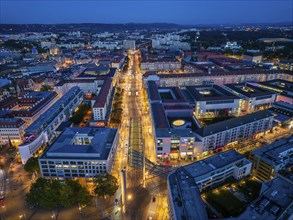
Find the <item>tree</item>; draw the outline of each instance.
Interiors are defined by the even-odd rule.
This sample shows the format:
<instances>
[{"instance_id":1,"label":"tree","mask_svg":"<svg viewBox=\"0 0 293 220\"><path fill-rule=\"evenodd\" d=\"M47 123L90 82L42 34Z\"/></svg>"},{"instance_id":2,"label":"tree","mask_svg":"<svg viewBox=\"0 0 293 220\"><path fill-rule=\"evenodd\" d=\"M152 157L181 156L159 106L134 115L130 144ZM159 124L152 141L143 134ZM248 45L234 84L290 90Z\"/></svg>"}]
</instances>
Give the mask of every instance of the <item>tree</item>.
<instances>
[{"instance_id":1,"label":"tree","mask_svg":"<svg viewBox=\"0 0 293 220\"><path fill-rule=\"evenodd\" d=\"M38 162L38 158L36 157L31 157L31 159L30 157L24 166L25 171L30 172L28 173L33 173L35 172L40 173L39 163Z\"/></svg>"},{"instance_id":2,"label":"tree","mask_svg":"<svg viewBox=\"0 0 293 220\"><path fill-rule=\"evenodd\" d=\"M66 180L64 184L62 184L57 180L49 180L41 178L38 178L35 183L33 183L29 192L26 197L27 204L34 206L38 206L46 208L54 208L60 206L67 207L71 207L78 204L83 205L88 205L92 198L90 194L87 189L81 186L79 182L72 180Z\"/></svg>"},{"instance_id":3,"label":"tree","mask_svg":"<svg viewBox=\"0 0 293 220\"><path fill-rule=\"evenodd\" d=\"M94 180L96 186L94 190L94 194L97 196L101 197L112 196L114 195L118 188L118 184L117 179L113 176L107 173L104 174L100 176L97 176Z\"/></svg>"},{"instance_id":4,"label":"tree","mask_svg":"<svg viewBox=\"0 0 293 220\"><path fill-rule=\"evenodd\" d=\"M52 91L53 90L51 86L49 85L43 85L40 90L41 91Z\"/></svg>"},{"instance_id":5,"label":"tree","mask_svg":"<svg viewBox=\"0 0 293 220\"><path fill-rule=\"evenodd\" d=\"M56 180L51 181L46 179L40 178L38 178L35 183L33 183L29 192L26 197L26 201L31 205L34 206L40 206L46 208L53 208L59 206L60 202L59 201L60 195L59 191L61 186L60 181Z\"/></svg>"},{"instance_id":6,"label":"tree","mask_svg":"<svg viewBox=\"0 0 293 220\"><path fill-rule=\"evenodd\" d=\"M81 186L82 185L78 182L73 180L66 180L66 181L63 185L61 190L60 195L61 204L66 207L71 207L74 205L80 204L81 205L88 205L90 202L92 198L87 189Z\"/></svg>"}]
</instances>

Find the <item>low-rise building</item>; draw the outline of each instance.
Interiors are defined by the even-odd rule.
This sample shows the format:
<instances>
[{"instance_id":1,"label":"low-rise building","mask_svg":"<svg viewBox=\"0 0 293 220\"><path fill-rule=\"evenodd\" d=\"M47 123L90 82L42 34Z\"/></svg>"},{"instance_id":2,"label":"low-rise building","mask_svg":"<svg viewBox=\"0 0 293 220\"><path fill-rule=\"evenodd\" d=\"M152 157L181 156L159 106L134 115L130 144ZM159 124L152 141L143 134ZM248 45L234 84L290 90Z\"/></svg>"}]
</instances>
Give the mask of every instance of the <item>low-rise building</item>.
<instances>
[{"instance_id":1,"label":"low-rise building","mask_svg":"<svg viewBox=\"0 0 293 220\"><path fill-rule=\"evenodd\" d=\"M112 168L113 163L118 144L118 133L117 129L109 128L97 128L88 127L84 128L68 128L64 130L56 140L42 155L39 159L39 164L42 177L63 179L70 178L91 178L104 173L110 173Z\"/></svg>"},{"instance_id":2,"label":"low-rise building","mask_svg":"<svg viewBox=\"0 0 293 220\"><path fill-rule=\"evenodd\" d=\"M53 140L56 135L55 130L60 124L72 115L77 106L79 106L83 99L83 93L79 87L73 87L63 96L57 101L25 130L25 134L24 136L23 143L19 146L19 150L21 158L23 165L32 156L40 154L47 145L49 143Z\"/></svg>"},{"instance_id":3,"label":"low-rise building","mask_svg":"<svg viewBox=\"0 0 293 220\"><path fill-rule=\"evenodd\" d=\"M3 145L9 143L9 140L13 146L17 146L22 142L22 138L24 134L25 125L25 121L21 120L23 119L15 118L0 118L0 144Z\"/></svg>"},{"instance_id":4,"label":"low-rise building","mask_svg":"<svg viewBox=\"0 0 293 220\"><path fill-rule=\"evenodd\" d=\"M253 162L252 171L253 175L259 179L263 181L267 181L274 177L279 170L284 169L286 165L293 162L292 155L293 157L293 136L288 138L279 140L268 145L258 149L251 152L249 158Z\"/></svg>"}]
</instances>

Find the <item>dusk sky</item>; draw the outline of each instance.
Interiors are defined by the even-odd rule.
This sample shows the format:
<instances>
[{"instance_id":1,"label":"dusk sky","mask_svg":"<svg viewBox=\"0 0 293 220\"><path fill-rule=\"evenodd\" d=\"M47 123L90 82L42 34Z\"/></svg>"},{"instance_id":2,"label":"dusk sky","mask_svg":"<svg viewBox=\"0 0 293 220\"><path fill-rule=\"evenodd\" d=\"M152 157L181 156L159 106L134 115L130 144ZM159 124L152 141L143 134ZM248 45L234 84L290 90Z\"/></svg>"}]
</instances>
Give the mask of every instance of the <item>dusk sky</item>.
<instances>
[{"instance_id":1,"label":"dusk sky","mask_svg":"<svg viewBox=\"0 0 293 220\"><path fill-rule=\"evenodd\" d=\"M67 0L53 1L36 0L32 1L22 0L23 1L7 0L0 0L1 8L0 14L1 23L96 23L120 23L137 22L135 23L163 22L183 24L210 24L233 23L291 22L293 22L293 4L291 0L272 0L268 1L262 0L239 1L235 0L225 1L213 1L209 0L201 1L194 0L186 1L172 0L174 1L157 1L153 0L145 1L138 0L134 1L114 1L110 0L106 1L71 1Z\"/></svg>"}]
</instances>

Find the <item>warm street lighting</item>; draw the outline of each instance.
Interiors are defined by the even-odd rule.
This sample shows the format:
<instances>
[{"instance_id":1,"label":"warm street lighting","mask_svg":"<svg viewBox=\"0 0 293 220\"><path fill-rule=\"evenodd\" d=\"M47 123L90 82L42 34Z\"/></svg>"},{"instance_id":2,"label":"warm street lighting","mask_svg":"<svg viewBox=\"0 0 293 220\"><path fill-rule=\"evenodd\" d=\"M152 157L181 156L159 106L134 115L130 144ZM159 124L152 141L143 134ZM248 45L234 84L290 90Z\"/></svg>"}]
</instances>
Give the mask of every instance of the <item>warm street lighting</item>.
<instances>
[{"instance_id":1,"label":"warm street lighting","mask_svg":"<svg viewBox=\"0 0 293 220\"><path fill-rule=\"evenodd\" d=\"M127 199L130 200L132 199L132 195L128 195Z\"/></svg>"}]
</instances>

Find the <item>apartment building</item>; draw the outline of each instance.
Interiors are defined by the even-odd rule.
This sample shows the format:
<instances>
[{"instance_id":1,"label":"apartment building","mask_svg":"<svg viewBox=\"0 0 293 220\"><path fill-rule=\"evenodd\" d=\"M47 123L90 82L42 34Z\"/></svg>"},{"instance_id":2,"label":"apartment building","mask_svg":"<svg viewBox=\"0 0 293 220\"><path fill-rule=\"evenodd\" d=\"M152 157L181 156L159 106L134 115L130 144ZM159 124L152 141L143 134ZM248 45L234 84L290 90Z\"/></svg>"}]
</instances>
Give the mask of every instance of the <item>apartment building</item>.
<instances>
[{"instance_id":1,"label":"apartment building","mask_svg":"<svg viewBox=\"0 0 293 220\"><path fill-rule=\"evenodd\" d=\"M174 58L158 58L154 59L148 58L143 58L140 66L142 72L151 71L169 71L180 70L181 66L181 62Z\"/></svg>"},{"instance_id":2,"label":"apartment building","mask_svg":"<svg viewBox=\"0 0 293 220\"><path fill-rule=\"evenodd\" d=\"M231 143L235 143L238 141L249 138L254 137L258 135L264 134L272 128L273 120L274 116L270 112L269 110L264 110L253 113L219 122L205 126L196 130L195 133L204 152L205 151L210 151L219 148Z\"/></svg>"},{"instance_id":3,"label":"apartment building","mask_svg":"<svg viewBox=\"0 0 293 220\"><path fill-rule=\"evenodd\" d=\"M148 80L152 80L157 79L159 87L175 86L180 87L202 85L214 85L214 84L218 85L238 83L244 83L248 81L262 82L265 81L277 79L281 79L289 81L293 81L293 75L281 70L256 70L234 71L221 71L219 72L215 71L210 74L207 72L202 72L178 74L159 74L150 70L144 70L149 72L145 73L143 77L144 82L145 86Z\"/></svg>"},{"instance_id":4,"label":"apartment building","mask_svg":"<svg viewBox=\"0 0 293 220\"><path fill-rule=\"evenodd\" d=\"M104 173L110 173L112 168L113 163L118 144L118 130L111 128L97 128L88 127L84 128L66 128L55 141L42 155L39 159L39 164L42 177L47 178L56 178L60 179L73 178L91 178Z\"/></svg>"}]
</instances>

